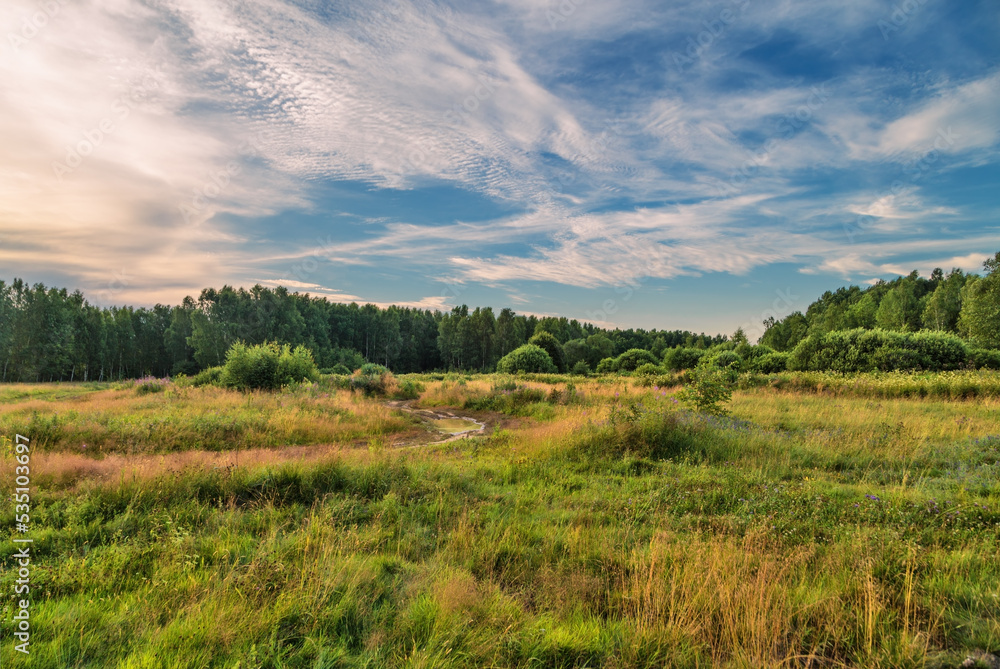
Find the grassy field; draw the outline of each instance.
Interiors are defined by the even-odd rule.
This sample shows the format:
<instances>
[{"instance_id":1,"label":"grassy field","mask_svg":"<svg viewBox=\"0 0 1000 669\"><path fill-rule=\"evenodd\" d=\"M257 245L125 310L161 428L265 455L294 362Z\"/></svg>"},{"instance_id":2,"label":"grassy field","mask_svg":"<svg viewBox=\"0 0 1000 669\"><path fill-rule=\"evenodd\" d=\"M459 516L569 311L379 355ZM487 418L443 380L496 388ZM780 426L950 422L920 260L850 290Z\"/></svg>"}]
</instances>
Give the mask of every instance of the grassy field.
<instances>
[{"instance_id":1,"label":"grassy field","mask_svg":"<svg viewBox=\"0 0 1000 669\"><path fill-rule=\"evenodd\" d=\"M3 543L3 667L956 667L975 650L1000 651L1000 405L996 373L917 379L855 377L832 384L812 377L753 383L735 393L726 419L687 412L675 400L676 389L620 377L585 380L555 377L516 381L489 376L418 377L425 389L418 401L391 407L323 382L275 394L244 394L212 387L175 387L144 394L130 385L0 385L0 439L5 440L0 488L8 499L14 485L11 441L16 432L32 437L33 637L29 660L12 653L13 543ZM439 444L411 409L443 410L488 424L483 435ZM1 521L8 536L15 531L8 507ZM925 384L935 392L893 391Z\"/></svg>"}]
</instances>

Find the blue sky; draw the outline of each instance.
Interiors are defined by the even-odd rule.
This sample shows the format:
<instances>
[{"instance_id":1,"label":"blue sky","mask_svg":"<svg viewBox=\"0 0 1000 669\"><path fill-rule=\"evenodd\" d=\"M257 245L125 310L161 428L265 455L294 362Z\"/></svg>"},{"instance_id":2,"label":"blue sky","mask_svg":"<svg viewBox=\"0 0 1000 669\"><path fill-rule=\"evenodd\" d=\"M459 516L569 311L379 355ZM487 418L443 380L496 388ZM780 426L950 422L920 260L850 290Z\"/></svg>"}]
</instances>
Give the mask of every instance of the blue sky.
<instances>
[{"instance_id":1,"label":"blue sky","mask_svg":"<svg viewBox=\"0 0 1000 669\"><path fill-rule=\"evenodd\" d=\"M1000 247L1000 10L994 2L771 2L651 2L508 0L469 3L389 2L133 0L12 0L0 7L4 35L0 79L0 275L81 288L98 304L174 303L208 285L280 285L332 299L446 309L465 302L615 325L727 332L805 307L826 289L940 267L975 270Z\"/></svg>"}]
</instances>

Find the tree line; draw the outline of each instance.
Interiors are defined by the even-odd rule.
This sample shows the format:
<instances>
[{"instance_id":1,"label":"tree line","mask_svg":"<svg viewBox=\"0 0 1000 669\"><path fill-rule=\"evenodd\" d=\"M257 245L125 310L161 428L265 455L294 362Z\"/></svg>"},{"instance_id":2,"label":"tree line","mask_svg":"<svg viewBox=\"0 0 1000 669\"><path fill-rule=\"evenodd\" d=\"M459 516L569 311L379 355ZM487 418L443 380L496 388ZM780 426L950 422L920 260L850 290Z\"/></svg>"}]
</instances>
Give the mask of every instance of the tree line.
<instances>
[{"instance_id":1,"label":"tree line","mask_svg":"<svg viewBox=\"0 0 1000 669\"><path fill-rule=\"evenodd\" d=\"M9 284L0 279L0 379L5 382L106 380L186 374L221 365L233 343L259 344L273 342L310 348L320 369L350 371L367 362L379 363L397 373L443 370L492 371L501 357L543 333L550 334L566 352L560 368L583 359L595 366L600 359L636 347L660 352L675 346L707 347L725 340L725 336L641 329L609 330L567 319L517 314L507 307L495 315L491 307L471 309L464 305L447 312L402 307L333 303L324 298L268 287L204 289L197 299L188 296L178 305L98 307L89 303L81 292L12 280Z\"/></svg>"},{"instance_id":2,"label":"tree line","mask_svg":"<svg viewBox=\"0 0 1000 669\"><path fill-rule=\"evenodd\" d=\"M1000 347L1000 251L994 257L984 262L985 275L968 274L957 268L945 275L941 268L934 269L929 278L922 278L916 271L888 282L880 280L866 290L854 285L826 292L808 307L805 313L796 311L780 321L773 318L767 319L760 343L778 351L790 351L811 335L818 337L834 332L858 329L898 332L938 331L957 335L977 346L992 349Z\"/></svg>"}]
</instances>

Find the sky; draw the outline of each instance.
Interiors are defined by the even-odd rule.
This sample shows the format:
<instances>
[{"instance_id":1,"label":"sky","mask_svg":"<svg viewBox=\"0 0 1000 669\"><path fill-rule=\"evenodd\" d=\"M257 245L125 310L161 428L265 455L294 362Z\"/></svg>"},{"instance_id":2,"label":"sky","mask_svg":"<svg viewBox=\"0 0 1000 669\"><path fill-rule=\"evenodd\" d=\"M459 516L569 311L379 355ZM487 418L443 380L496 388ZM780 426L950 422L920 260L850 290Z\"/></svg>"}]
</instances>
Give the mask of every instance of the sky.
<instances>
[{"instance_id":1,"label":"sky","mask_svg":"<svg viewBox=\"0 0 1000 669\"><path fill-rule=\"evenodd\" d=\"M176 303L208 286L281 286L342 302L396 304L446 310L463 303L580 319L601 325L759 334L761 320L804 309L825 290L939 268L975 271L1000 248L1000 8L994 0L645 2L641 0L507 0L454 2L221 0L3 0L0 14L0 277L81 289L95 305Z\"/></svg>"}]
</instances>

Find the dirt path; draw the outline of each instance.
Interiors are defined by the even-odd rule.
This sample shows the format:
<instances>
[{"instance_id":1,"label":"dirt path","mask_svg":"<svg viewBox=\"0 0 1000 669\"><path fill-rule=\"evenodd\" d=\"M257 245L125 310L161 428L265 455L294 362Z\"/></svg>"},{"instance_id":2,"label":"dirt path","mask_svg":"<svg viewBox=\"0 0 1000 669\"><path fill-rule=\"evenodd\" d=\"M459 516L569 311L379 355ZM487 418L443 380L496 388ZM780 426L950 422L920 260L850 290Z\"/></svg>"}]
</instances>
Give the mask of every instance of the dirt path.
<instances>
[{"instance_id":1,"label":"dirt path","mask_svg":"<svg viewBox=\"0 0 1000 669\"><path fill-rule=\"evenodd\" d=\"M471 417L458 415L446 410L433 410L416 408L412 406L414 400L396 400L386 402L387 406L408 413L417 417L422 421L429 432L451 434L446 438L436 441L414 444L403 444L399 447L413 447L438 445L465 438L473 434L483 434L487 426L486 423ZM463 426L455 425L456 429L451 430L435 425L435 421L462 421L472 424L465 430Z\"/></svg>"}]
</instances>

